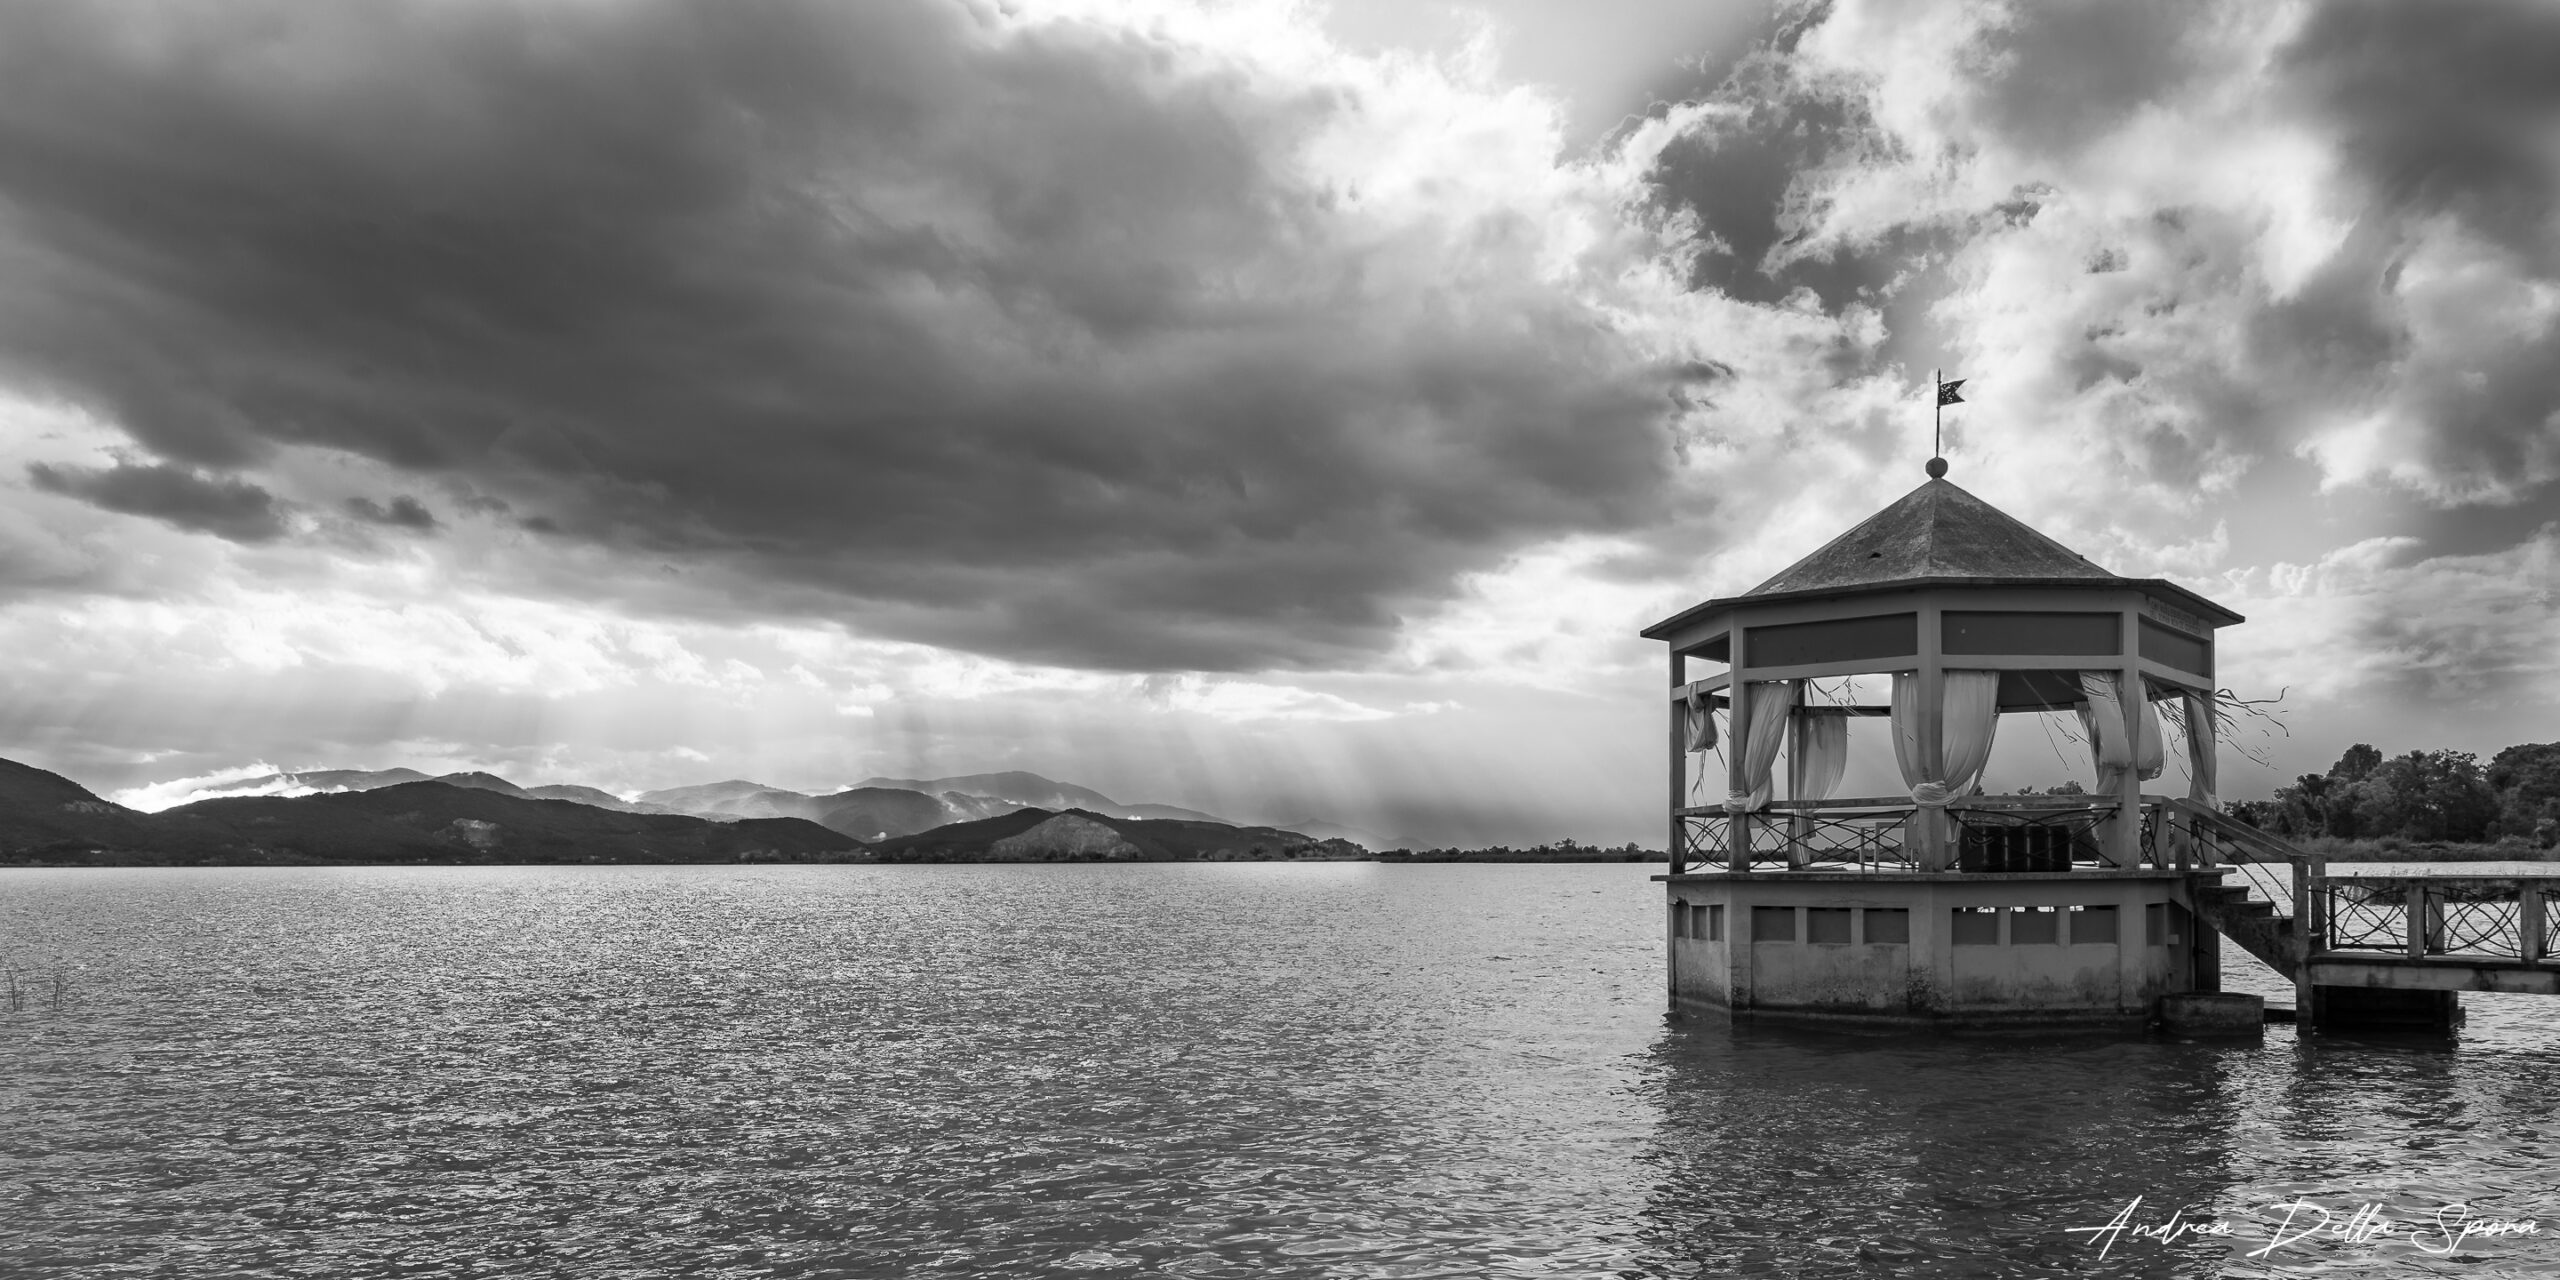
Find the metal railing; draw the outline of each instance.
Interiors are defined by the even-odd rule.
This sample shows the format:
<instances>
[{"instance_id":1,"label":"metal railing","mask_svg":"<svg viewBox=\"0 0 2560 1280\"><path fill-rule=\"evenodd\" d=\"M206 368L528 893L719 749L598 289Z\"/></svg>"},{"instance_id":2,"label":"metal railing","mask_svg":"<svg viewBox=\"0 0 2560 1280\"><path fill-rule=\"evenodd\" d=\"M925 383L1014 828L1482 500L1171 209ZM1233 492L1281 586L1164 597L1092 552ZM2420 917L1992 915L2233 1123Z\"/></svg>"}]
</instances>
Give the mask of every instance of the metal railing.
<instances>
[{"instance_id":1,"label":"metal railing","mask_svg":"<svg viewBox=\"0 0 2560 1280\"><path fill-rule=\"evenodd\" d=\"M2415 960L2430 956L2542 963L2552 958L2554 905L2560 898L2560 879L2321 874L2312 881L2317 924L2312 935L2312 950L2336 952L2372 952Z\"/></svg>"},{"instance_id":2,"label":"metal railing","mask_svg":"<svg viewBox=\"0 0 2560 1280\"><path fill-rule=\"evenodd\" d=\"M1732 869L1734 824L1744 823L1744 868L1910 871L1925 865L1913 836L1920 808L1906 797L1776 801L1748 815L1729 814L1721 804L1677 809L1673 868ZM2071 870L2075 865L2106 866L2101 833L2118 809L2113 797L2049 796L1973 796L1955 800L1946 805L1949 868L1966 871Z\"/></svg>"},{"instance_id":3,"label":"metal railing","mask_svg":"<svg viewBox=\"0 0 2560 1280\"><path fill-rule=\"evenodd\" d=\"M1853 799L1822 801L1772 801L1765 809L1746 815L1730 815L1720 805L1689 808L1678 811L1682 848L1675 851L1675 864L1684 853L1688 863L1730 868L1732 826L1737 818L1746 823L1747 867L1810 870L1909 870L1917 865L1907 850L1906 825L1916 806L1906 799Z\"/></svg>"}]
</instances>

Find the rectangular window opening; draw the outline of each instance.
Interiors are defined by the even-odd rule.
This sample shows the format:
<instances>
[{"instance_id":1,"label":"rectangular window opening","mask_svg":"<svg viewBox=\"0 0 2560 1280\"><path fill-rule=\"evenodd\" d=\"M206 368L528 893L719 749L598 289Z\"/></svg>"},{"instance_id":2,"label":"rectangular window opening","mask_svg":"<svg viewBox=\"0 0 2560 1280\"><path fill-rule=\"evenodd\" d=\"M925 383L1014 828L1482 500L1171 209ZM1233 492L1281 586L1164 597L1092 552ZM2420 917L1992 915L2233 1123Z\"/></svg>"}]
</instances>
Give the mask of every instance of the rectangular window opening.
<instances>
[{"instance_id":1,"label":"rectangular window opening","mask_svg":"<svg viewBox=\"0 0 2560 1280\"><path fill-rule=\"evenodd\" d=\"M1806 942L1816 944L1848 945L1851 941L1851 910L1847 908L1808 908L1806 914Z\"/></svg>"},{"instance_id":2,"label":"rectangular window opening","mask_svg":"<svg viewBox=\"0 0 2560 1280\"><path fill-rule=\"evenodd\" d=\"M2013 945L2058 943L2060 912L2054 907L2027 907L2017 909L2011 917L2011 941Z\"/></svg>"},{"instance_id":3,"label":"rectangular window opening","mask_svg":"<svg viewBox=\"0 0 2560 1280\"><path fill-rule=\"evenodd\" d=\"M1709 905L1706 909L1707 939L1711 941L1724 941L1723 923L1723 905Z\"/></svg>"},{"instance_id":4,"label":"rectangular window opening","mask_svg":"<svg viewBox=\"0 0 2560 1280\"><path fill-rule=\"evenodd\" d=\"M2166 903L2149 903L2144 908L2146 946L2165 946L2168 939Z\"/></svg>"},{"instance_id":5,"label":"rectangular window opening","mask_svg":"<svg viewBox=\"0 0 2560 1280\"><path fill-rule=\"evenodd\" d=\"M2118 925L2118 907L2111 905L2074 906L2069 913L2069 931L2068 942L2072 945L2113 945L2119 942Z\"/></svg>"},{"instance_id":6,"label":"rectangular window opening","mask_svg":"<svg viewBox=\"0 0 2560 1280\"><path fill-rule=\"evenodd\" d=\"M1796 908L1759 906L1752 909L1752 942L1792 942L1796 940Z\"/></svg>"},{"instance_id":7,"label":"rectangular window opening","mask_svg":"<svg viewBox=\"0 0 2560 1280\"><path fill-rule=\"evenodd\" d=\"M1871 909L1864 911L1865 941L1870 944L1908 944L1910 939L1909 926L1909 911L1905 909Z\"/></svg>"},{"instance_id":8,"label":"rectangular window opening","mask_svg":"<svg viewBox=\"0 0 2560 1280\"><path fill-rule=\"evenodd\" d=\"M1993 946L1999 944L1999 921L2000 909L1995 907L1953 908L1950 937L1954 946Z\"/></svg>"}]
</instances>

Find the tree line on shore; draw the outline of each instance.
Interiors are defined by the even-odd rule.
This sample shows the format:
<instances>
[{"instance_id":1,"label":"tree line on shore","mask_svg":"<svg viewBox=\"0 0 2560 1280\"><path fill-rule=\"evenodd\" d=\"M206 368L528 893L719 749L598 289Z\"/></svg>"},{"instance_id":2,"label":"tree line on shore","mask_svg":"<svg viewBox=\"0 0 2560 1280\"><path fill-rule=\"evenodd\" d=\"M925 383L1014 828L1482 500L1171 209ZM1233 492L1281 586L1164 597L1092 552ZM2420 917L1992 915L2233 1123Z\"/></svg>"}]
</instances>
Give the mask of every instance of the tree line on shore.
<instances>
[{"instance_id":1,"label":"tree line on shore","mask_svg":"<svg viewBox=\"0 0 2560 1280\"><path fill-rule=\"evenodd\" d=\"M2546 849L2560 846L2560 742L2508 746L2483 765L2473 753L2448 750L2417 750L2387 758L2371 744L2355 744L2324 774L2303 774L2266 800L2230 802L2226 810L2239 820L2285 837L2473 843L2510 842Z\"/></svg>"}]
</instances>

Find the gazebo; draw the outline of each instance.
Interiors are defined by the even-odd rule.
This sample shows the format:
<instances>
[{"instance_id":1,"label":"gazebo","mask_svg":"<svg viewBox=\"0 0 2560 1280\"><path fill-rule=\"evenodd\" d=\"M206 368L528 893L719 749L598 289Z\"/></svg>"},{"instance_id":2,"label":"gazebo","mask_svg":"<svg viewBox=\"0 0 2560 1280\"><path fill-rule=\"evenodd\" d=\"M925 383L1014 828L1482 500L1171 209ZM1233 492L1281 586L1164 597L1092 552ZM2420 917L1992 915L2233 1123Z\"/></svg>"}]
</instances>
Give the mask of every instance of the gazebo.
<instances>
[{"instance_id":1,"label":"gazebo","mask_svg":"<svg viewBox=\"0 0 2560 1280\"><path fill-rule=\"evenodd\" d=\"M2210 989L2216 974L2191 916L2190 868L2140 786L2162 771L2162 705L2188 730L2190 801L2214 805L2215 631L2243 618L2172 581L2118 577L1945 479L1945 462L1932 459L1926 483L1755 588L1690 607L1641 633L1670 646L1669 829L1673 997L1733 1008L1938 1021L2147 1016L2152 998L2171 991ZM2094 777L2083 795L1981 795L1982 776L2004 714L2074 712ZM1889 730L1904 794L1836 799L1853 719ZM1811 680L1890 676L1889 703L1815 702ZM1723 747L1724 797L1692 802L1690 756ZM1772 795L1780 754L1786 756L1786 795ZM1692 679L1690 663L1722 668Z\"/></svg>"}]
</instances>

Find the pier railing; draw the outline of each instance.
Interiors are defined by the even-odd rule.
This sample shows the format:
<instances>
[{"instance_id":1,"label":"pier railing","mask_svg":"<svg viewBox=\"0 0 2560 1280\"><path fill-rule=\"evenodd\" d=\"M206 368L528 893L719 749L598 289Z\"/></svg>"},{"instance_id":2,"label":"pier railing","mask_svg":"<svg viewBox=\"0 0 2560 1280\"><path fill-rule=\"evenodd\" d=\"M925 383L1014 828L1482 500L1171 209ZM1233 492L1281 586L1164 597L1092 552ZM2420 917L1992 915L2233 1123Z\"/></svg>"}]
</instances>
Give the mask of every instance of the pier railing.
<instances>
[{"instance_id":1,"label":"pier railing","mask_svg":"<svg viewBox=\"0 0 2560 1280\"><path fill-rule=\"evenodd\" d=\"M2560 879L2535 878L2337 874L2323 872L2311 880L2313 916L2309 947L2312 952L2369 952L2415 960L2436 956L2538 964L2552 959L2554 903L2560 896Z\"/></svg>"}]
</instances>

